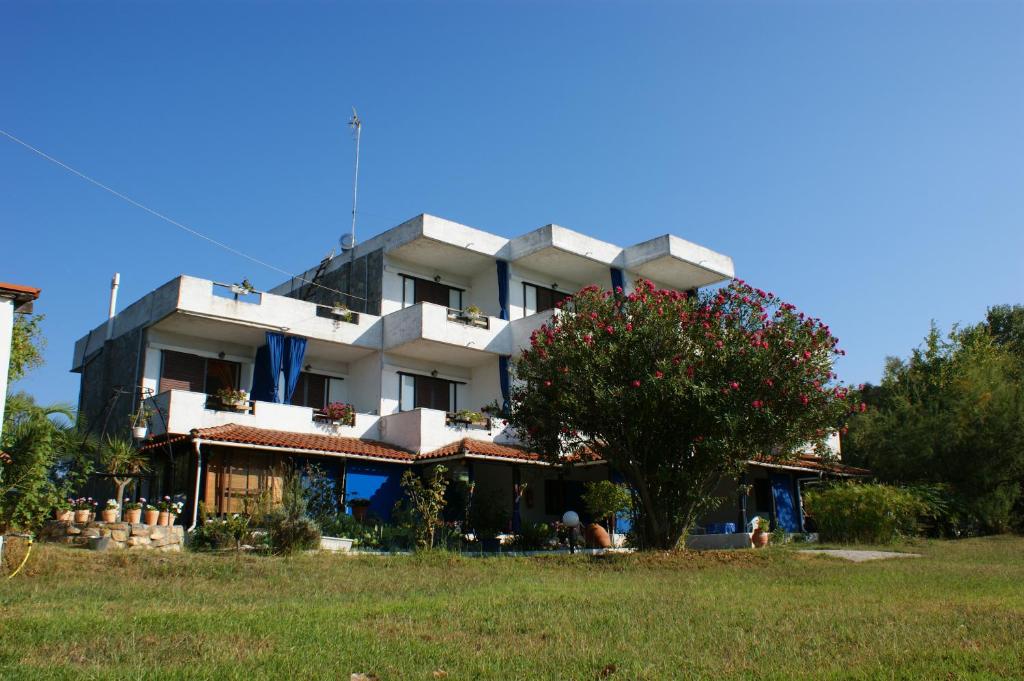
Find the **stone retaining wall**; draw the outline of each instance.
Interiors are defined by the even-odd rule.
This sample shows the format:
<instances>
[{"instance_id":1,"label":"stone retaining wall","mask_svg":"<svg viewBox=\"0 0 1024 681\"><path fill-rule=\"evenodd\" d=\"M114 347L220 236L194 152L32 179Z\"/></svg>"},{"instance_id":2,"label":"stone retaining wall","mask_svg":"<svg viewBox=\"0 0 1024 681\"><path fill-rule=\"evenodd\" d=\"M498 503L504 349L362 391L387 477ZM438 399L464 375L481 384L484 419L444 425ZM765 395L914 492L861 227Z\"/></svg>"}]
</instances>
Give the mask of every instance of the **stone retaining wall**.
<instances>
[{"instance_id":1,"label":"stone retaining wall","mask_svg":"<svg viewBox=\"0 0 1024 681\"><path fill-rule=\"evenodd\" d=\"M58 542L72 546L89 548L95 550L129 549L134 550L142 549L168 551L181 551L184 545L184 529L181 525L163 526L121 522L107 523L99 521L80 523L65 521L50 521L43 530L40 538L44 541Z\"/></svg>"}]
</instances>

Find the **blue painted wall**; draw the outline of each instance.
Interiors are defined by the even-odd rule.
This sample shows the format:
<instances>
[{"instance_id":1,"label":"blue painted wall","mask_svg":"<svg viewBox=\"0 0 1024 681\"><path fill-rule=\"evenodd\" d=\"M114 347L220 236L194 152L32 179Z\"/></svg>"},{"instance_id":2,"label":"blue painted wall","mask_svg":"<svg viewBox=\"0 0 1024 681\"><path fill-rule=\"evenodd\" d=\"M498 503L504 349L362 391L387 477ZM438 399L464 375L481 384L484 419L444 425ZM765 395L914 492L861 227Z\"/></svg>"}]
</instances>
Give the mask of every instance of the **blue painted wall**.
<instances>
[{"instance_id":1,"label":"blue painted wall","mask_svg":"<svg viewBox=\"0 0 1024 681\"><path fill-rule=\"evenodd\" d=\"M406 467L395 465L349 462L345 478L346 482L345 501L357 498L365 498L370 500L369 512L386 521L390 520L394 506L402 494L400 479ZM351 508L346 511L351 514Z\"/></svg>"}]
</instances>

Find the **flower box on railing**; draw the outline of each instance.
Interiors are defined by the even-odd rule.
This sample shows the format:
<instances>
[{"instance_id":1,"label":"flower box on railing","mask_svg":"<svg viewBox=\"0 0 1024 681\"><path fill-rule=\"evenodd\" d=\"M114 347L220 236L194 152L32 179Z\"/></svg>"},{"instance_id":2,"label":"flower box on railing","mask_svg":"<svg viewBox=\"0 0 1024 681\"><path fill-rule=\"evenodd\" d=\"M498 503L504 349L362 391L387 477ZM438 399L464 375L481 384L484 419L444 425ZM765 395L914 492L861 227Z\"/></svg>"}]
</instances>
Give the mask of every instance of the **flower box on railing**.
<instances>
[{"instance_id":1,"label":"flower box on railing","mask_svg":"<svg viewBox=\"0 0 1024 681\"><path fill-rule=\"evenodd\" d=\"M447 315L448 320L453 322L484 329L489 329L490 326L488 317L479 312L475 312L464 310L453 309L449 308Z\"/></svg>"},{"instance_id":2,"label":"flower box on railing","mask_svg":"<svg viewBox=\"0 0 1024 681\"><path fill-rule=\"evenodd\" d=\"M472 427L491 429L491 420L489 416L475 412L463 411L454 412L446 412L446 425L450 426L467 428Z\"/></svg>"},{"instance_id":3,"label":"flower box on railing","mask_svg":"<svg viewBox=\"0 0 1024 681\"><path fill-rule=\"evenodd\" d=\"M313 420L317 422L328 423L338 426L355 426L355 410L353 405L346 403L335 402L327 405L324 409L314 411L313 416Z\"/></svg>"},{"instance_id":4,"label":"flower box on railing","mask_svg":"<svg viewBox=\"0 0 1024 681\"><path fill-rule=\"evenodd\" d=\"M357 312L336 306L328 306L318 305L316 309L316 316L329 319L339 322L349 323L358 325L360 316Z\"/></svg>"},{"instance_id":5,"label":"flower box on railing","mask_svg":"<svg viewBox=\"0 0 1024 681\"><path fill-rule=\"evenodd\" d=\"M253 407L253 403L249 400L233 399L226 400L221 397L215 395L207 396L207 399L204 408L217 411L226 411L240 413L250 413Z\"/></svg>"}]
</instances>

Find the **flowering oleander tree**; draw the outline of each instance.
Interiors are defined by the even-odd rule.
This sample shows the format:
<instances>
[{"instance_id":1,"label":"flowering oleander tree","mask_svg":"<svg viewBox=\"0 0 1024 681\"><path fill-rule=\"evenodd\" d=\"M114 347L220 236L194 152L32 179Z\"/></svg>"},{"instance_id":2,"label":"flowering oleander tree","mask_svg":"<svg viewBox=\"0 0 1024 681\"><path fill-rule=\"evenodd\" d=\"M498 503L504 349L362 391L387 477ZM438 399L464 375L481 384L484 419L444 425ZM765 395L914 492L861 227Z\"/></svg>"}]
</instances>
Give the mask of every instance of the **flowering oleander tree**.
<instances>
[{"instance_id":1,"label":"flowering oleander tree","mask_svg":"<svg viewBox=\"0 0 1024 681\"><path fill-rule=\"evenodd\" d=\"M636 498L637 527L643 547L673 549L698 515L717 502L713 492L722 478L738 476L748 460L760 456L788 457L812 445L825 454L824 441L856 407L852 391L834 383L833 358L842 353L828 327L768 293L736 280L726 287L693 295L655 288L650 281L639 281L631 294L591 287L581 290L545 325L532 334L530 347L516 360L510 423L533 449L553 461L598 455L626 478Z\"/></svg>"}]
</instances>

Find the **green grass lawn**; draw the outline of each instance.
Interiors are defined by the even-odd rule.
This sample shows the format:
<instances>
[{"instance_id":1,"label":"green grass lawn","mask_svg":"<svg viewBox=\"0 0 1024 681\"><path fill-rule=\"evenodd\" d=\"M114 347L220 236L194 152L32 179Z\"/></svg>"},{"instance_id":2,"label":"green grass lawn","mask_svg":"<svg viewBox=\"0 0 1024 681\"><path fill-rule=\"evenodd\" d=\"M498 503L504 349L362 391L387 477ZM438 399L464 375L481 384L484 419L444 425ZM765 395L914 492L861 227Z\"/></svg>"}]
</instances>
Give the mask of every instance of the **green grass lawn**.
<instances>
[{"instance_id":1,"label":"green grass lawn","mask_svg":"<svg viewBox=\"0 0 1024 681\"><path fill-rule=\"evenodd\" d=\"M595 679L603 672L611 679L730 678L912 678L917 679L1024 678L1024 538L997 537L953 542L923 542L898 548L923 553L923 558L855 564L827 558L802 556L789 549L597 558L472 559L440 555L349 558L317 554L288 559L247 556L186 554L98 554L38 544L23 574L0 583L0 678L134 679L207 678L348 679L351 672L376 673L380 679Z\"/></svg>"}]
</instances>

